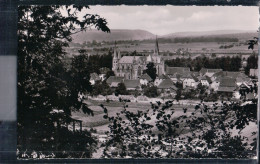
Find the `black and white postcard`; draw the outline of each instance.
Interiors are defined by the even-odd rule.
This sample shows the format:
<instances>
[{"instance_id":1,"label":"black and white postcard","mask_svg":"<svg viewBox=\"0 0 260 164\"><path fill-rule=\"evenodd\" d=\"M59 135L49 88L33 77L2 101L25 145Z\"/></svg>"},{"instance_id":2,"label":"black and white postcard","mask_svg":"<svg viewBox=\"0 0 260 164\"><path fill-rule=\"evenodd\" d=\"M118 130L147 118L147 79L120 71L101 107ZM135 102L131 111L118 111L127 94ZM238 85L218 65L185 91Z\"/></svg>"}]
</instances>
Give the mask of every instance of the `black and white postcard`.
<instances>
[{"instance_id":1,"label":"black and white postcard","mask_svg":"<svg viewBox=\"0 0 260 164\"><path fill-rule=\"evenodd\" d=\"M258 7L240 6L131 6L124 5L120 6L63 6L51 5L47 6L35 5L27 6L21 4L18 8L18 17L17 32L18 36L17 73L17 159L124 159L128 158L141 159L203 159L207 158L220 159L257 159L257 133L258 67L258 36L259 20Z\"/></svg>"}]
</instances>

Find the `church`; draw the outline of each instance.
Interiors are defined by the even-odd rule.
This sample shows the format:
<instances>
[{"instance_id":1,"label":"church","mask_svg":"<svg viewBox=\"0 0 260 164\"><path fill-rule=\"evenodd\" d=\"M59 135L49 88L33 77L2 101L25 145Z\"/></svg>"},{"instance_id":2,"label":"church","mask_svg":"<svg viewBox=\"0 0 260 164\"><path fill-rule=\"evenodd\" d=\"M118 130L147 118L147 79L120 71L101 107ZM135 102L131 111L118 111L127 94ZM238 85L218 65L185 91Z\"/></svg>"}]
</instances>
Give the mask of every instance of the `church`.
<instances>
[{"instance_id":1,"label":"church","mask_svg":"<svg viewBox=\"0 0 260 164\"><path fill-rule=\"evenodd\" d=\"M146 66L149 62L153 62L156 68L158 77L159 76L165 74L165 69L164 62L163 58L159 55L159 47L157 38L156 37L154 53L147 56L125 56L121 57L120 51L115 45L114 51L112 69L117 77L122 77L126 79L137 79L142 76L143 70L147 69L146 68Z\"/></svg>"}]
</instances>

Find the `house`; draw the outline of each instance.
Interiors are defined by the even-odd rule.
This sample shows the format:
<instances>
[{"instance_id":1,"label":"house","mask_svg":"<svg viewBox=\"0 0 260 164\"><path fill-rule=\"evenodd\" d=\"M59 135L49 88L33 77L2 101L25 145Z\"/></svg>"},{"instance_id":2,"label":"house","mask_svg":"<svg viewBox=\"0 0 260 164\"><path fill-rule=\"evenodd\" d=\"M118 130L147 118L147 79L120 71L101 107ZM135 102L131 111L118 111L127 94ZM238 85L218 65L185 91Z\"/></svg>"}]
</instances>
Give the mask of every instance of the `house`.
<instances>
[{"instance_id":1,"label":"house","mask_svg":"<svg viewBox=\"0 0 260 164\"><path fill-rule=\"evenodd\" d=\"M227 96L232 96L235 91L236 91L237 87L236 83L236 79L228 77L224 77L220 79L220 83L217 91L218 93L223 94Z\"/></svg>"},{"instance_id":2,"label":"house","mask_svg":"<svg viewBox=\"0 0 260 164\"><path fill-rule=\"evenodd\" d=\"M127 90L137 90L135 89L139 90L141 87L140 81L138 79L136 80L130 80L126 79L126 81L125 79L123 83L125 84Z\"/></svg>"},{"instance_id":3,"label":"house","mask_svg":"<svg viewBox=\"0 0 260 164\"><path fill-rule=\"evenodd\" d=\"M111 87L117 87L119 83L123 82L123 77L110 76L106 81L107 84Z\"/></svg>"},{"instance_id":4,"label":"house","mask_svg":"<svg viewBox=\"0 0 260 164\"><path fill-rule=\"evenodd\" d=\"M105 80L107 72L111 71L110 70L110 69L106 67L103 67L99 69L100 73L99 76L102 81Z\"/></svg>"},{"instance_id":5,"label":"house","mask_svg":"<svg viewBox=\"0 0 260 164\"><path fill-rule=\"evenodd\" d=\"M101 80L98 74L96 73L91 73L90 76L90 81L91 85L93 85L97 82L95 81L100 81Z\"/></svg>"},{"instance_id":6,"label":"house","mask_svg":"<svg viewBox=\"0 0 260 164\"><path fill-rule=\"evenodd\" d=\"M148 74L144 74L139 78L140 80L140 84L142 85L146 85L152 81L152 79Z\"/></svg>"},{"instance_id":7,"label":"house","mask_svg":"<svg viewBox=\"0 0 260 164\"><path fill-rule=\"evenodd\" d=\"M169 79L165 79L157 86L159 87L157 87L160 92L167 92L173 95L175 95L177 90L177 88L174 84L172 80L168 78Z\"/></svg>"},{"instance_id":8,"label":"house","mask_svg":"<svg viewBox=\"0 0 260 164\"><path fill-rule=\"evenodd\" d=\"M191 74L186 74L181 76L181 80L183 81L183 88L190 87L195 87L193 88L197 87L198 83L198 79L194 76Z\"/></svg>"},{"instance_id":9,"label":"house","mask_svg":"<svg viewBox=\"0 0 260 164\"><path fill-rule=\"evenodd\" d=\"M249 76L254 77L258 77L258 69L250 69L249 74Z\"/></svg>"},{"instance_id":10,"label":"house","mask_svg":"<svg viewBox=\"0 0 260 164\"><path fill-rule=\"evenodd\" d=\"M236 80L236 84L239 86L243 84L244 83L245 83L249 84L251 80L249 77L237 77Z\"/></svg>"},{"instance_id":11,"label":"house","mask_svg":"<svg viewBox=\"0 0 260 164\"><path fill-rule=\"evenodd\" d=\"M209 77L211 77L216 73L222 71L222 69L211 69L203 68L199 71L200 75L200 76L204 76L205 75Z\"/></svg>"},{"instance_id":12,"label":"house","mask_svg":"<svg viewBox=\"0 0 260 164\"><path fill-rule=\"evenodd\" d=\"M245 99L246 100L251 100L256 99L258 94L257 93L254 89L250 88L253 87L247 84L249 83L245 82L243 83L239 86L237 90L239 94L238 96L241 96L237 98L241 98L240 97Z\"/></svg>"},{"instance_id":13,"label":"house","mask_svg":"<svg viewBox=\"0 0 260 164\"><path fill-rule=\"evenodd\" d=\"M212 81L215 81L217 77L218 78L227 77L231 78L236 79L236 82L238 86L242 84L242 82L247 81L251 80L250 79L248 76L243 73L239 72L223 71L219 72L218 72L214 74L211 78Z\"/></svg>"},{"instance_id":14,"label":"house","mask_svg":"<svg viewBox=\"0 0 260 164\"><path fill-rule=\"evenodd\" d=\"M211 83L209 87L215 91L217 91L220 84L220 78L215 79L212 83Z\"/></svg>"},{"instance_id":15,"label":"house","mask_svg":"<svg viewBox=\"0 0 260 164\"><path fill-rule=\"evenodd\" d=\"M181 75L177 73L176 74L170 75L167 76L175 83L178 83L176 82L181 81L180 77L181 79Z\"/></svg>"},{"instance_id":16,"label":"house","mask_svg":"<svg viewBox=\"0 0 260 164\"><path fill-rule=\"evenodd\" d=\"M159 86L159 85L162 81L166 79L171 79L166 75L161 75L155 79L154 84L155 86Z\"/></svg>"},{"instance_id":17,"label":"house","mask_svg":"<svg viewBox=\"0 0 260 164\"><path fill-rule=\"evenodd\" d=\"M202 76L200 80L200 83L204 86L208 86L212 83L211 79L207 76Z\"/></svg>"}]
</instances>

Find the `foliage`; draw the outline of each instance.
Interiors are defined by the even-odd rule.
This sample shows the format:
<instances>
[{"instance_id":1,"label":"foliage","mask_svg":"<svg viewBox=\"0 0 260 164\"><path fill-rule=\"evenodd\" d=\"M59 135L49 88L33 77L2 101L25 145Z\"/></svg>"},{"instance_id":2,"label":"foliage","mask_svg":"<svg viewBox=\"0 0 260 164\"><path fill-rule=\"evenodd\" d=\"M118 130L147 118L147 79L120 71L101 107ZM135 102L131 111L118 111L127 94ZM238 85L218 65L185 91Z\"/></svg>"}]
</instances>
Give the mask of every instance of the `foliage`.
<instances>
[{"instance_id":1,"label":"foliage","mask_svg":"<svg viewBox=\"0 0 260 164\"><path fill-rule=\"evenodd\" d=\"M157 73L156 75L156 70L155 66L153 62L149 62L147 65L145 70L143 70L143 74L147 73L152 79L154 81L156 79Z\"/></svg>"},{"instance_id":2,"label":"foliage","mask_svg":"<svg viewBox=\"0 0 260 164\"><path fill-rule=\"evenodd\" d=\"M257 54L254 54L250 55L247 59L247 66L245 68L245 72L248 76L249 74L250 69L257 69L258 67L258 58Z\"/></svg>"},{"instance_id":3,"label":"foliage","mask_svg":"<svg viewBox=\"0 0 260 164\"><path fill-rule=\"evenodd\" d=\"M126 87L124 83L119 83L117 89L116 87L115 94L116 96L121 95L128 95L128 90L127 92Z\"/></svg>"},{"instance_id":4,"label":"foliage","mask_svg":"<svg viewBox=\"0 0 260 164\"><path fill-rule=\"evenodd\" d=\"M54 157L59 157L56 149L65 151L64 157L79 157L79 154L68 154L67 150L71 150L74 146L69 146L80 142L80 140L71 140L74 136L73 132L54 126L54 122L59 124L64 123L69 123L69 118L72 109L81 109L89 114L93 114L91 110L79 98L79 94L91 90L88 82L89 74L86 68L84 56L80 56L74 59L70 70L63 65L63 60L67 56L62 48L68 46L68 42L71 41L71 34L84 30L92 26L103 31L109 32L106 20L97 15L85 14L81 20L77 16L83 9L89 7L69 6L64 6L63 10L68 11L66 16L61 14L62 6L19 6L18 11L18 100L17 104L18 108L18 140L17 147L19 151L24 153L35 151L37 152L42 151L47 151L55 154ZM90 157L92 152L87 149L92 149L93 140L88 139L81 142L82 146L74 147L77 151L88 151L81 157ZM64 111L66 117L57 117L50 113L55 109ZM68 143L65 145L60 142L64 139ZM67 133L61 137L55 134L62 134ZM81 136L88 137L88 134L81 134ZM80 136L75 133L75 137ZM87 148L86 144L90 145Z\"/></svg>"},{"instance_id":5,"label":"foliage","mask_svg":"<svg viewBox=\"0 0 260 164\"><path fill-rule=\"evenodd\" d=\"M107 72L105 77L106 77L107 80L110 76L115 76L115 75L114 71L111 70Z\"/></svg>"},{"instance_id":6,"label":"foliage","mask_svg":"<svg viewBox=\"0 0 260 164\"><path fill-rule=\"evenodd\" d=\"M250 146L247 141L247 137L242 136L240 132L251 123L257 123L257 100L244 104L241 102L229 102L215 103L211 106L203 102L195 106L194 109L183 108L183 114L176 114L172 101L168 101L164 103L158 102L154 104L151 102L151 109L143 111L132 112L127 110L128 106L125 101L122 112L115 115L117 116L109 116L107 112L107 108L101 105L105 113L104 118L110 122L108 134L109 138L105 145L103 156L110 158L122 158L126 157L135 158L253 158L256 154L256 138ZM253 137L256 137L256 132L252 132ZM236 128L238 132L235 132Z\"/></svg>"},{"instance_id":7,"label":"foliage","mask_svg":"<svg viewBox=\"0 0 260 164\"><path fill-rule=\"evenodd\" d=\"M98 81L94 84L93 89L94 90L90 93L95 96L100 95L106 96L107 95L111 95L112 93L112 91L108 84L104 81Z\"/></svg>"},{"instance_id":8,"label":"foliage","mask_svg":"<svg viewBox=\"0 0 260 164\"><path fill-rule=\"evenodd\" d=\"M165 64L169 66L180 67L187 67L191 68L192 71L200 71L202 67L203 68L219 69L223 69L223 71L239 71L239 70L241 67L241 58L237 56L231 57L227 56L229 57L211 58L207 57L203 56L205 57L196 57L195 59L187 58L178 58L170 60L166 60L165 63Z\"/></svg>"},{"instance_id":9,"label":"foliage","mask_svg":"<svg viewBox=\"0 0 260 164\"><path fill-rule=\"evenodd\" d=\"M126 110L127 105L125 104L123 109L121 113L117 113L116 116L109 116L107 112L107 108L102 105L101 106L104 110L104 118L109 120L110 124L109 126L110 130L108 133L110 137L109 141L106 143L105 148L103 154L104 157L113 158L119 157L121 158L129 156L134 158L147 157L153 157L153 153L151 152L152 148L152 143L155 142L151 137L141 137L146 134L151 134L151 129L153 126L146 123L146 121L152 119L148 115L148 111L143 112L138 110L136 113ZM127 119L123 120L123 118L124 117Z\"/></svg>"},{"instance_id":10,"label":"foliage","mask_svg":"<svg viewBox=\"0 0 260 164\"><path fill-rule=\"evenodd\" d=\"M145 96L152 98L158 97L160 95L158 91L158 88L155 86L151 86L147 85L149 86L144 86L143 91Z\"/></svg>"},{"instance_id":11,"label":"foliage","mask_svg":"<svg viewBox=\"0 0 260 164\"><path fill-rule=\"evenodd\" d=\"M254 49L254 45L258 44L258 40L259 38L258 37L254 37L254 39L253 40L249 40L248 44L248 46L249 44L248 49L252 49L253 50Z\"/></svg>"}]
</instances>

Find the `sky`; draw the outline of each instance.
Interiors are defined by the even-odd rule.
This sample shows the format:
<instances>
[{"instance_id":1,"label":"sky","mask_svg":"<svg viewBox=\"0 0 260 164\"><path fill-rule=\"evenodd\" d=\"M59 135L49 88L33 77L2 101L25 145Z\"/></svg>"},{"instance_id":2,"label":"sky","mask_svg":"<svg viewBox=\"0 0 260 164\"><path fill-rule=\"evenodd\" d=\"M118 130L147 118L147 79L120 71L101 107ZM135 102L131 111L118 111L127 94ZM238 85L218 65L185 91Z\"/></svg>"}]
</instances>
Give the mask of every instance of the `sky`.
<instances>
[{"instance_id":1,"label":"sky","mask_svg":"<svg viewBox=\"0 0 260 164\"><path fill-rule=\"evenodd\" d=\"M257 31L259 26L259 14L258 7L234 6L165 6L102 6L90 6L90 9L84 11L91 14L97 14L106 19L108 23L109 29L139 29L146 30L155 34L159 35L163 35L176 32L195 31L202 31L225 30L244 30Z\"/></svg>"}]
</instances>

